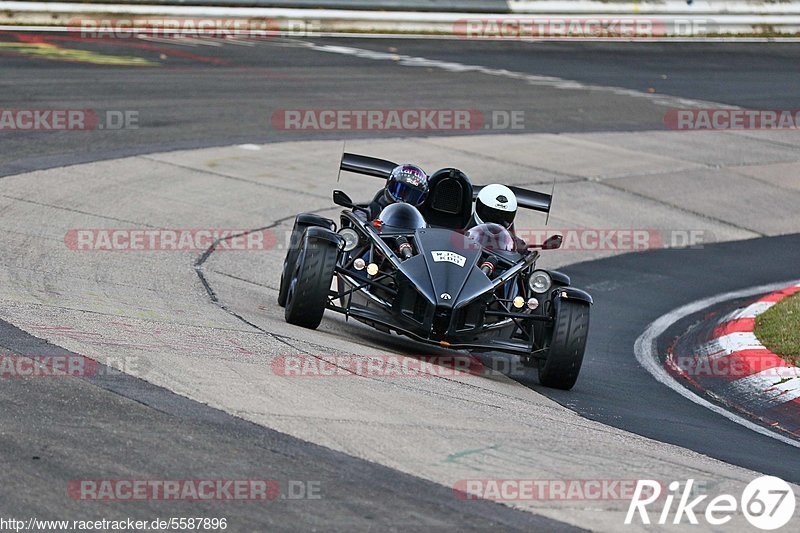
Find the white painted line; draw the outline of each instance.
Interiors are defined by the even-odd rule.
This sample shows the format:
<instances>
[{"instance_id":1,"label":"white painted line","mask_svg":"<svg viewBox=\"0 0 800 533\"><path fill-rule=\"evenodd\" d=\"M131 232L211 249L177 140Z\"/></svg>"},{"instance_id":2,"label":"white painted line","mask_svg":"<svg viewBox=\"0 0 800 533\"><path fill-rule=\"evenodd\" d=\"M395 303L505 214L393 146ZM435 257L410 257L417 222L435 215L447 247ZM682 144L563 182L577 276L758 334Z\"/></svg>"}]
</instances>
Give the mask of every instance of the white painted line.
<instances>
[{"instance_id":1,"label":"white painted line","mask_svg":"<svg viewBox=\"0 0 800 533\"><path fill-rule=\"evenodd\" d=\"M200 38L184 37L173 39L173 41L186 41L186 42L198 45L218 47L222 46L222 43L220 41L209 38Z\"/></svg>"},{"instance_id":2,"label":"white painted line","mask_svg":"<svg viewBox=\"0 0 800 533\"><path fill-rule=\"evenodd\" d=\"M255 42L251 40L241 40L230 38L226 38L221 41L226 44L231 44L235 45L252 47L255 46Z\"/></svg>"},{"instance_id":3,"label":"white painted line","mask_svg":"<svg viewBox=\"0 0 800 533\"><path fill-rule=\"evenodd\" d=\"M703 310L713 305L730 300L778 290L798 281L793 281L777 283L730 292L696 301L676 309L660 317L649 325L635 343L634 347L635 355L640 364L658 381L687 399L757 433L761 434L800 449L800 442L770 430L747 419L710 402L684 386L669 374L660 362L656 342L657 338L676 322L686 316Z\"/></svg>"},{"instance_id":4,"label":"white painted line","mask_svg":"<svg viewBox=\"0 0 800 533\"><path fill-rule=\"evenodd\" d=\"M186 41L175 39L164 38L154 37L143 35L137 35L136 37L141 40L160 43L171 44L193 47L196 47L196 45L192 43Z\"/></svg>"},{"instance_id":5,"label":"white painted line","mask_svg":"<svg viewBox=\"0 0 800 533\"><path fill-rule=\"evenodd\" d=\"M671 107L696 107L701 108L712 107L720 109L740 109L734 106L706 101L638 91L621 87L587 84L577 81L551 76L542 76L507 70L490 68L478 65L473 65L370 50L345 46L327 45L319 45L315 43L300 41L303 46L316 51L346 55L373 60L391 61L403 66L411 67L434 68L456 73L471 72L519 80L532 85L567 90L582 90L606 92L621 96L646 99L655 104Z\"/></svg>"}]
</instances>

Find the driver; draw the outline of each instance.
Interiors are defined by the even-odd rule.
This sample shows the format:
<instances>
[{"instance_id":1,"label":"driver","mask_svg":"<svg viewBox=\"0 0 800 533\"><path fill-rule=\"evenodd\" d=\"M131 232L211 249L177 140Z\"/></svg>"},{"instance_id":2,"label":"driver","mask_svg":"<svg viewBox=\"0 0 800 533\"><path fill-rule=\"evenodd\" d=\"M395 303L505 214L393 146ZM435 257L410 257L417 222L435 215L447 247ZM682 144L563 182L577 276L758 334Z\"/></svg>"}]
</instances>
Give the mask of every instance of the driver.
<instances>
[{"instance_id":1,"label":"driver","mask_svg":"<svg viewBox=\"0 0 800 533\"><path fill-rule=\"evenodd\" d=\"M377 193L369 205L370 215L370 220L376 219L384 208L393 203L402 202L418 207L425 201L428 193L428 176L420 167L410 164L403 164L394 168L389 176L383 189Z\"/></svg>"}]
</instances>

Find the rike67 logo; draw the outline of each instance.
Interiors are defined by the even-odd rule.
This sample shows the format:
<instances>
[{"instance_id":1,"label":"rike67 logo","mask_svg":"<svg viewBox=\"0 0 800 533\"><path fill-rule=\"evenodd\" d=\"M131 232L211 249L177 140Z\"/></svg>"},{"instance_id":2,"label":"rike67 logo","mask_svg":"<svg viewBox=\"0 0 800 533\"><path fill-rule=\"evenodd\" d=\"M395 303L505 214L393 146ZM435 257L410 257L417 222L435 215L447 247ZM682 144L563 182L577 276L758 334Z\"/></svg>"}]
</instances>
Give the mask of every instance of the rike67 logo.
<instances>
[{"instance_id":1,"label":"rike67 logo","mask_svg":"<svg viewBox=\"0 0 800 533\"><path fill-rule=\"evenodd\" d=\"M662 485L656 480L639 480L626 515L624 523L628 526L638 519L645 525L653 523L662 525L687 523L695 525L699 524L698 515L709 525L720 526L728 523L740 511L751 525L761 530L776 530L786 525L793 517L796 504L795 495L790 485L781 479L773 476L762 476L750 482L743 491L739 499L730 494L721 494L706 502L708 495L703 494L691 499L694 480L688 479L681 490L681 482L671 481L661 510L652 520L647 508L662 496ZM701 504L705 504L704 511L700 512ZM677 499L677 503L673 511L673 505Z\"/></svg>"}]
</instances>

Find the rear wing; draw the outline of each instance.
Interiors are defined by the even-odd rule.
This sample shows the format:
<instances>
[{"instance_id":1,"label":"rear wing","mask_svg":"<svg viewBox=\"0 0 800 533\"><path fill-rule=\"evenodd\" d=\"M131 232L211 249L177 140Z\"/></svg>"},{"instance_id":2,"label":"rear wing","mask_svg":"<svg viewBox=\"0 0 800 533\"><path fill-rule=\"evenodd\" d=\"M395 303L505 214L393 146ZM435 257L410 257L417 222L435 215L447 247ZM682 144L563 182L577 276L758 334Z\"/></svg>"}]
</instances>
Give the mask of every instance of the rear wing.
<instances>
[{"instance_id":1,"label":"rear wing","mask_svg":"<svg viewBox=\"0 0 800 533\"><path fill-rule=\"evenodd\" d=\"M386 179L398 164L387 160L351 153L343 153L339 169L351 172ZM508 186L517 197L518 206L542 212L549 213L552 203L552 195L529 190L514 186ZM473 186L473 201L476 197L483 186Z\"/></svg>"},{"instance_id":2,"label":"rear wing","mask_svg":"<svg viewBox=\"0 0 800 533\"><path fill-rule=\"evenodd\" d=\"M398 164L382 159L350 153L343 153L339 169L347 171L385 179L389 177L392 171Z\"/></svg>"}]
</instances>

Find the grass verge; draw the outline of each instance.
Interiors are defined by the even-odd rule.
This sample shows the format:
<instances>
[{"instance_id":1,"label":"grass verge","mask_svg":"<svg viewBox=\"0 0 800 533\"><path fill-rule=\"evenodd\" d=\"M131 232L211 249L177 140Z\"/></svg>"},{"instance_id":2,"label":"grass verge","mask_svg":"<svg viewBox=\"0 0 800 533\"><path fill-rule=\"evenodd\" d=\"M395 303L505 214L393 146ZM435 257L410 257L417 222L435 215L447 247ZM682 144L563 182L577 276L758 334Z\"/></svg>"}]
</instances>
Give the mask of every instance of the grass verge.
<instances>
[{"instance_id":1,"label":"grass verge","mask_svg":"<svg viewBox=\"0 0 800 533\"><path fill-rule=\"evenodd\" d=\"M758 338L769 350L785 359L793 365L800 366L800 293L797 293L780 301L768 310L757 317L755 324L755 333Z\"/></svg>"}]
</instances>

